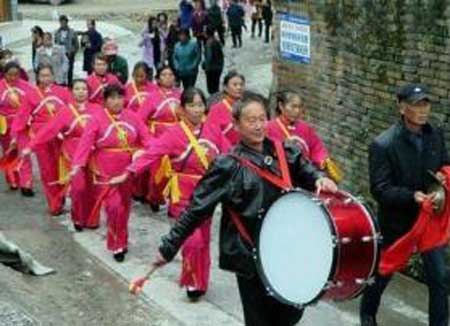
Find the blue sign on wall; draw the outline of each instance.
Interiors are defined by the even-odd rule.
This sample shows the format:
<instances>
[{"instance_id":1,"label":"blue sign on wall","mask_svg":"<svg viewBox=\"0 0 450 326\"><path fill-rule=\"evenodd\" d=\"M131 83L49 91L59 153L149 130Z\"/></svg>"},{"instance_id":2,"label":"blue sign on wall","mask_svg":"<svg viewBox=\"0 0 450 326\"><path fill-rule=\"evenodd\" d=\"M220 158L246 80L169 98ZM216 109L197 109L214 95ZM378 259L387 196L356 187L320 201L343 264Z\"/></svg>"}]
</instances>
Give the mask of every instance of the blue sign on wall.
<instances>
[{"instance_id":1,"label":"blue sign on wall","mask_svg":"<svg viewBox=\"0 0 450 326\"><path fill-rule=\"evenodd\" d=\"M279 43L281 57L285 59L301 63L310 63L311 59L310 44L310 22L308 18L286 13L279 14L280 28L280 45Z\"/></svg>"}]
</instances>

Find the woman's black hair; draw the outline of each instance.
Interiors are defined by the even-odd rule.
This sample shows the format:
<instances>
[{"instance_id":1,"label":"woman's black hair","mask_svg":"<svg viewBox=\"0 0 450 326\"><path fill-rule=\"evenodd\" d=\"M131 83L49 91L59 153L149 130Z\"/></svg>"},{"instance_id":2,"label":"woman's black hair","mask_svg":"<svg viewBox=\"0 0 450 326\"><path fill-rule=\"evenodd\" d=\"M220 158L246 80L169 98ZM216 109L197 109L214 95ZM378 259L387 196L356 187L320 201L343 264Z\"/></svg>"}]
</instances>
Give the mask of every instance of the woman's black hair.
<instances>
[{"instance_id":1,"label":"woman's black hair","mask_svg":"<svg viewBox=\"0 0 450 326\"><path fill-rule=\"evenodd\" d=\"M180 103L183 108L184 108L186 104L193 103L195 96L198 95L200 96L202 101L206 108L206 98L203 91L198 88L192 87L183 91L183 92L180 99Z\"/></svg>"},{"instance_id":2,"label":"woman's black hair","mask_svg":"<svg viewBox=\"0 0 450 326\"><path fill-rule=\"evenodd\" d=\"M105 101L110 97L116 95L123 97L125 96L125 91L123 87L119 84L116 83L111 85L106 86L103 93L103 97Z\"/></svg>"},{"instance_id":3,"label":"woman's black hair","mask_svg":"<svg viewBox=\"0 0 450 326\"><path fill-rule=\"evenodd\" d=\"M174 75L175 75L175 73L172 67L168 65L164 65L162 66L157 69L156 76L155 76L157 80L159 79L161 74L162 74L163 71L168 69L171 70Z\"/></svg>"},{"instance_id":4,"label":"woman's black hair","mask_svg":"<svg viewBox=\"0 0 450 326\"><path fill-rule=\"evenodd\" d=\"M245 108L250 104L253 103L258 103L264 108L267 118L269 117L269 107L268 100L262 95L258 93L249 91L246 91L242 97L241 99L234 103L232 110L232 114L233 118L235 121L239 121Z\"/></svg>"},{"instance_id":5,"label":"woman's black hair","mask_svg":"<svg viewBox=\"0 0 450 326\"><path fill-rule=\"evenodd\" d=\"M286 90L282 90L275 93L276 104L275 111L278 116L281 112L279 107L281 103L283 106L290 102L293 98L297 97L300 98L300 99L303 104L303 97L297 92L293 90L288 89Z\"/></svg>"},{"instance_id":6,"label":"woman's black hair","mask_svg":"<svg viewBox=\"0 0 450 326\"><path fill-rule=\"evenodd\" d=\"M3 68L3 73L6 74L9 70L14 69L18 69L20 71L21 68L19 63L15 61L10 61L6 63Z\"/></svg>"},{"instance_id":7,"label":"woman's black hair","mask_svg":"<svg viewBox=\"0 0 450 326\"><path fill-rule=\"evenodd\" d=\"M147 76L147 80L152 81L153 79L153 69L149 67L149 65L145 62L143 61L139 61L134 65L132 75L134 76L137 71L141 69L145 72Z\"/></svg>"},{"instance_id":8,"label":"woman's black hair","mask_svg":"<svg viewBox=\"0 0 450 326\"><path fill-rule=\"evenodd\" d=\"M188 40L191 38L191 34L189 29L185 28L181 28L179 31L178 36L181 37L179 36L184 35L186 36Z\"/></svg>"},{"instance_id":9,"label":"woman's black hair","mask_svg":"<svg viewBox=\"0 0 450 326\"><path fill-rule=\"evenodd\" d=\"M52 66L51 65L47 63L42 63L44 64L39 64L36 70L36 84L38 84L40 83L39 76L41 71L47 69L49 69L52 75L54 75L54 71Z\"/></svg>"},{"instance_id":10,"label":"woman's black hair","mask_svg":"<svg viewBox=\"0 0 450 326\"><path fill-rule=\"evenodd\" d=\"M148 20L147 21L147 28L149 33L158 33L159 31L157 27L153 27L153 22L158 22L156 17L154 16L149 16Z\"/></svg>"},{"instance_id":11,"label":"woman's black hair","mask_svg":"<svg viewBox=\"0 0 450 326\"><path fill-rule=\"evenodd\" d=\"M224 86L227 86L229 82L232 78L238 77L245 83L246 80L245 79L244 75L235 70L231 70L224 76L223 83Z\"/></svg>"},{"instance_id":12,"label":"woman's black hair","mask_svg":"<svg viewBox=\"0 0 450 326\"><path fill-rule=\"evenodd\" d=\"M159 13L158 13L156 17L157 17L158 23L160 18L160 17L164 17L164 19L167 23L168 21L168 16L165 12L161 12Z\"/></svg>"},{"instance_id":13,"label":"woman's black hair","mask_svg":"<svg viewBox=\"0 0 450 326\"><path fill-rule=\"evenodd\" d=\"M31 30L33 33L37 33L38 35L42 37L44 33L43 29L40 26L36 25L34 26L33 26Z\"/></svg>"},{"instance_id":14,"label":"woman's black hair","mask_svg":"<svg viewBox=\"0 0 450 326\"><path fill-rule=\"evenodd\" d=\"M87 81L86 79L78 78L76 79L74 79L72 83L71 89L73 90L75 85L75 84L79 83L83 83L83 84L87 85Z\"/></svg>"}]
</instances>

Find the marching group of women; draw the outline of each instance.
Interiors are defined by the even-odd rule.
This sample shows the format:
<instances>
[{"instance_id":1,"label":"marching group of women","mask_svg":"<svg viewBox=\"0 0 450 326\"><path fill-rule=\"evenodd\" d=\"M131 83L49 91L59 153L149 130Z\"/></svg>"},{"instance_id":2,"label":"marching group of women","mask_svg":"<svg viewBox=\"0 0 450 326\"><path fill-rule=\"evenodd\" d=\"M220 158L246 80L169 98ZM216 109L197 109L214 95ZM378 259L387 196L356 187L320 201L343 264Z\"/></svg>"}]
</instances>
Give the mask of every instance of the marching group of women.
<instances>
[{"instance_id":1,"label":"marching group of women","mask_svg":"<svg viewBox=\"0 0 450 326\"><path fill-rule=\"evenodd\" d=\"M49 213L56 216L63 213L66 195L70 197L72 222L77 231L99 228L101 208L105 210L107 226L107 246L116 261L122 262L128 250L128 223L132 198L151 205L154 211L167 201L169 218L177 220L189 204L194 189L217 155L228 152L231 147L239 142L239 134L233 126L232 107L245 93L245 77L233 70L224 77L222 94L208 108L204 93L196 88L181 90L176 87L176 77L171 67L164 66L157 70L155 82L151 81L151 73L145 63L135 64L131 81L123 86L107 69L107 60L101 53L94 57L93 72L87 79L75 79L71 90L55 84L52 67L47 65L38 66L36 86L20 78L20 66L13 61L5 65L3 78L0 82L0 140L4 155L0 163L11 191L20 189L23 196L33 196L31 153L36 156L39 167L43 191L46 197ZM299 145L313 163L334 178L339 178L324 145L312 127L304 121L304 104L300 95L288 90L277 95L277 116L268 122L267 135L275 140L289 140ZM183 245L182 254L183 260L180 284L186 287L189 298L196 299L205 293L208 287L210 264L209 250L211 219L209 219L193 233Z\"/></svg>"}]
</instances>

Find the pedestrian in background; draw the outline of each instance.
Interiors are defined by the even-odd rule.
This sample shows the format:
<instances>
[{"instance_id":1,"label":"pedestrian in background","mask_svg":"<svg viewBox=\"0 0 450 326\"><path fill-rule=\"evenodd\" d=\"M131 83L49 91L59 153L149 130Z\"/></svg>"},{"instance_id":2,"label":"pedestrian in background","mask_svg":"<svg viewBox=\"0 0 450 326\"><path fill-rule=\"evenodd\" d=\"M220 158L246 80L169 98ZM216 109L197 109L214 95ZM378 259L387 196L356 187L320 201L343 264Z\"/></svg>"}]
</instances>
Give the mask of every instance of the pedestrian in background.
<instances>
[{"instance_id":1,"label":"pedestrian in background","mask_svg":"<svg viewBox=\"0 0 450 326\"><path fill-rule=\"evenodd\" d=\"M197 40L198 45L201 52L203 44L206 40L206 34L205 34L208 21L207 13L201 1L196 1L195 4L195 8L193 13L192 24L192 29L193 35Z\"/></svg>"},{"instance_id":2,"label":"pedestrian in background","mask_svg":"<svg viewBox=\"0 0 450 326\"><path fill-rule=\"evenodd\" d=\"M157 18L153 16L150 16L147 25L144 29L141 34L141 40L139 46L143 48L143 60L150 67L154 70L157 69L160 64L161 56L161 42L158 24Z\"/></svg>"},{"instance_id":3,"label":"pedestrian in background","mask_svg":"<svg viewBox=\"0 0 450 326\"><path fill-rule=\"evenodd\" d=\"M47 31L44 35L44 40L43 45L36 50L36 57L35 59L37 67L44 65L48 65L52 67L53 74L55 83L63 86L68 84L68 79L69 61L66 55L66 51L63 46L54 44L52 34Z\"/></svg>"},{"instance_id":4,"label":"pedestrian in background","mask_svg":"<svg viewBox=\"0 0 450 326\"><path fill-rule=\"evenodd\" d=\"M262 9L262 19L264 20L265 30L265 43L269 43L270 39L270 30L272 25L273 15L271 0L265 0Z\"/></svg>"},{"instance_id":5,"label":"pedestrian in background","mask_svg":"<svg viewBox=\"0 0 450 326\"><path fill-rule=\"evenodd\" d=\"M180 27L183 29L190 29L192 26L192 21L194 9L194 7L191 0L181 0L179 7L180 17L179 15L180 23Z\"/></svg>"},{"instance_id":6,"label":"pedestrian in background","mask_svg":"<svg viewBox=\"0 0 450 326\"><path fill-rule=\"evenodd\" d=\"M36 51L39 47L43 45L43 41L44 33L43 29L39 26L35 25L31 30L32 36L32 66L35 73L37 69L37 66L35 62Z\"/></svg>"},{"instance_id":7,"label":"pedestrian in background","mask_svg":"<svg viewBox=\"0 0 450 326\"><path fill-rule=\"evenodd\" d=\"M93 67L92 69L93 59L95 54L101 52L102 44L103 43L102 36L96 29L96 21L93 19L88 19L86 23L87 23L87 31L82 34L81 45L84 49L83 56L83 71L87 72L88 76L92 73Z\"/></svg>"},{"instance_id":8,"label":"pedestrian in background","mask_svg":"<svg viewBox=\"0 0 450 326\"><path fill-rule=\"evenodd\" d=\"M245 13L242 7L239 5L237 0L233 0L227 11L228 23L229 27L231 31L233 46L233 48L242 47L242 28L244 25L244 21Z\"/></svg>"},{"instance_id":9,"label":"pedestrian in background","mask_svg":"<svg viewBox=\"0 0 450 326\"><path fill-rule=\"evenodd\" d=\"M168 55L167 50L167 41L169 33L169 22L167 14L163 12L161 12L157 14L157 19L160 38L161 57L160 62L160 66L167 64Z\"/></svg>"},{"instance_id":10,"label":"pedestrian in background","mask_svg":"<svg viewBox=\"0 0 450 326\"><path fill-rule=\"evenodd\" d=\"M176 44L174 54L174 65L176 72L178 76L181 80L184 88L185 89L195 86L197 78L198 72L198 67L200 63L201 59L201 53L198 46L197 41L191 39L190 32L188 29L181 29L179 36L179 42Z\"/></svg>"},{"instance_id":11,"label":"pedestrian in background","mask_svg":"<svg viewBox=\"0 0 450 326\"><path fill-rule=\"evenodd\" d=\"M222 45L219 41L215 36L214 30L208 29L206 31L207 38L205 48L205 58L202 66L205 72L206 76L207 85L208 93L211 95L219 91L220 82L220 78L223 70L224 64L224 57Z\"/></svg>"},{"instance_id":12,"label":"pedestrian in background","mask_svg":"<svg viewBox=\"0 0 450 326\"><path fill-rule=\"evenodd\" d=\"M262 1L260 0L252 0L252 14L251 18L252 22L251 29L251 37L254 38L255 36L256 26L258 26L258 37L262 37Z\"/></svg>"},{"instance_id":13,"label":"pedestrian in background","mask_svg":"<svg viewBox=\"0 0 450 326\"><path fill-rule=\"evenodd\" d=\"M116 76L122 84L126 84L128 80L128 74L129 76L128 68L128 64L126 59L118 54L119 49L116 41L111 39L107 40L103 46L102 51L106 56L108 60L108 71L112 74Z\"/></svg>"},{"instance_id":14,"label":"pedestrian in background","mask_svg":"<svg viewBox=\"0 0 450 326\"><path fill-rule=\"evenodd\" d=\"M73 79L73 71L76 53L78 52L79 48L79 44L77 34L73 29L68 26L69 20L66 15L61 15L59 19L60 24L60 28L56 31L55 36L55 44L64 46L68 60L68 73L67 77L68 81L68 85L71 86Z\"/></svg>"},{"instance_id":15,"label":"pedestrian in background","mask_svg":"<svg viewBox=\"0 0 450 326\"><path fill-rule=\"evenodd\" d=\"M219 39L222 44L222 46L225 46L225 24L222 11L216 0L211 0L211 5L208 10L207 12L208 20L208 24L207 28L211 29L213 31L217 32Z\"/></svg>"}]
</instances>

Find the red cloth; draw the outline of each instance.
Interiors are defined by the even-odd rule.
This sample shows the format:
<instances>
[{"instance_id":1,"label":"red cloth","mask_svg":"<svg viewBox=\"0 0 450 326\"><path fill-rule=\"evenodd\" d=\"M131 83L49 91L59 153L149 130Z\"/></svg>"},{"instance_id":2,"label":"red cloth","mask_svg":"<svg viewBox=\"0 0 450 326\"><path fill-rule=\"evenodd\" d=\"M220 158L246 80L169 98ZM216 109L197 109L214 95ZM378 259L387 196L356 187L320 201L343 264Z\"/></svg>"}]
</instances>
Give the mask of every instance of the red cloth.
<instances>
[{"instance_id":1,"label":"red cloth","mask_svg":"<svg viewBox=\"0 0 450 326\"><path fill-rule=\"evenodd\" d=\"M425 252L441 246L447 243L450 239L450 166L446 166L440 170L445 175L446 179L445 184L446 199L444 210L442 214L438 215L434 213L431 202L427 201L423 204L416 222L410 231L381 253L381 258L378 272L382 275L390 275L406 267L411 256L416 252Z\"/></svg>"}]
</instances>

